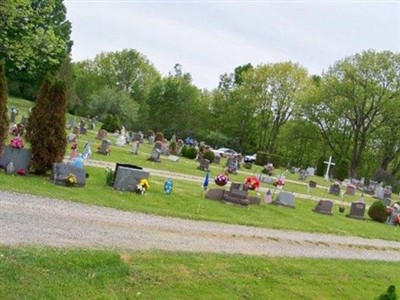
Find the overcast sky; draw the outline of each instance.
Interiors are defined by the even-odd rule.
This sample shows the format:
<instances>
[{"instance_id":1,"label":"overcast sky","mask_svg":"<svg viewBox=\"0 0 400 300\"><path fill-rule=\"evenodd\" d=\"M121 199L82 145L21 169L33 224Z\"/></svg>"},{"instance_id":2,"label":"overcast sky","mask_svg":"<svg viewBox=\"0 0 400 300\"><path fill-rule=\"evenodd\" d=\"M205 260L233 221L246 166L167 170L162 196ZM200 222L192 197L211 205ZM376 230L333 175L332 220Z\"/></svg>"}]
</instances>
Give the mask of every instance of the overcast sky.
<instances>
[{"instance_id":1,"label":"overcast sky","mask_svg":"<svg viewBox=\"0 0 400 300\"><path fill-rule=\"evenodd\" d=\"M73 60L78 61L94 57L102 51L116 51L128 48L134 49L141 53L165 76L171 71L176 63L182 64L183 70L192 74L193 83L200 88L212 89L218 86L220 74L233 72L237 66L249 63L254 65L287 61L296 62L308 69L310 74L320 74L337 60L368 49L373 49L377 51L388 50L400 53L400 1L188 1L163 1L107 0L101 1L65 0L68 18L72 25L72 37L74 44L72 51Z\"/></svg>"}]
</instances>

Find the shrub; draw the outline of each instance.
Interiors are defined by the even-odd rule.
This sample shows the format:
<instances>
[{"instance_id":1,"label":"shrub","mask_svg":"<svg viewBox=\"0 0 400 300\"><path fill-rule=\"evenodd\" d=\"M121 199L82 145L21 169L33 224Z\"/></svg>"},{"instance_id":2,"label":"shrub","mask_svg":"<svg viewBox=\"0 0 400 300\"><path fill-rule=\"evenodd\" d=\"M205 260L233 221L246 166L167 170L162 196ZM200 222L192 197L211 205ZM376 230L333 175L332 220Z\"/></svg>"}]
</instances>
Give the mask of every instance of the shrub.
<instances>
[{"instance_id":1,"label":"shrub","mask_svg":"<svg viewBox=\"0 0 400 300\"><path fill-rule=\"evenodd\" d=\"M186 157L190 159L195 159L197 156L198 151L197 150L195 147L189 147L187 150Z\"/></svg>"},{"instance_id":2,"label":"shrub","mask_svg":"<svg viewBox=\"0 0 400 300\"><path fill-rule=\"evenodd\" d=\"M385 222L388 216L387 213L386 207L382 201L378 200L379 201L375 201L370 207L368 211L368 214L370 217L372 219L379 222Z\"/></svg>"},{"instance_id":3,"label":"shrub","mask_svg":"<svg viewBox=\"0 0 400 300\"><path fill-rule=\"evenodd\" d=\"M176 141L171 141L169 145L169 150L171 154L177 154L177 145Z\"/></svg>"},{"instance_id":4,"label":"shrub","mask_svg":"<svg viewBox=\"0 0 400 300\"><path fill-rule=\"evenodd\" d=\"M381 300L398 300L398 298L395 287L394 285L390 285L385 293L382 294L376 299Z\"/></svg>"},{"instance_id":5,"label":"shrub","mask_svg":"<svg viewBox=\"0 0 400 300\"><path fill-rule=\"evenodd\" d=\"M258 150L256 157L256 159L255 164L260 166L264 166L264 165L268 164L269 160L268 154L267 152L259 151Z\"/></svg>"},{"instance_id":6,"label":"shrub","mask_svg":"<svg viewBox=\"0 0 400 300\"><path fill-rule=\"evenodd\" d=\"M51 80L47 77L41 87L27 124L26 129L27 133L25 138L31 143L32 157L32 166L36 173L42 174L51 169L54 162L62 162L64 157L67 143L65 127L66 123L66 110L67 106L66 93L66 86L64 82L60 80Z\"/></svg>"},{"instance_id":7,"label":"shrub","mask_svg":"<svg viewBox=\"0 0 400 300\"><path fill-rule=\"evenodd\" d=\"M111 115L107 115L106 119L103 122L101 129L103 129L109 132L114 132L118 130L118 131L122 129L122 126L120 121L118 118L118 117Z\"/></svg>"},{"instance_id":8,"label":"shrub","mask_svg":"<svg viewBox=\"0 0 400 300\"><path fill-rule=\"evenodd\" d=\"M214 152L208 149L204 151L204 155L203 158L209 160L209 161L211 164L214 160L215 156Z\"/></svg>"},{"instance_id":9,"label":"shrub","mask_svg":"<svg viewBox=\"0 0 400 300\"><path fill-rule=\"evenodd\" d=\"M154 131L152 130L148 130L146 134L146 136L147 138L154 135Z\"/></svg>"},{"instance_id":10,"label":"shrub","mask_svg":"<svg viewBox=\"0 0 400 300\"><path fill-rule=\"evenodd\" d=\"M187 154L189 147L188 145L184 145L182 148L181 153L182 157L187 157Z\"/></svg>"},{"instance_id":11,"label":"shrub","mask_svg":"<svg viewBox=\"0 0 400 300\"><path fill-rule=\"evenodd\" d=\"M106 184L109 186L113 186L114 184L114 179L115 171L109 168L107 168L106 171Z\"/></svg>"},{"instance_id":12,"label":"shrub","mask_svg":"<svg viewBox=\"0 0 400 300\"><path fill-rule=\"evenodd\" d=\"M281 160L281 156L274 154L270 154L269 157L269 161L267 162L274 164L272 165L276 168L279 168L280 166Z\"/></svg>"},{"instance_id":13,"label":"shrub","mask_svg":"<svg viewBox=\"0 0 400 300\"><path fill-rule=\"evenodd\" d=\"M155 141L163 141L164 139L164 134L161 132L157 132L155 136Z\"/></svg>"}]
</instances>

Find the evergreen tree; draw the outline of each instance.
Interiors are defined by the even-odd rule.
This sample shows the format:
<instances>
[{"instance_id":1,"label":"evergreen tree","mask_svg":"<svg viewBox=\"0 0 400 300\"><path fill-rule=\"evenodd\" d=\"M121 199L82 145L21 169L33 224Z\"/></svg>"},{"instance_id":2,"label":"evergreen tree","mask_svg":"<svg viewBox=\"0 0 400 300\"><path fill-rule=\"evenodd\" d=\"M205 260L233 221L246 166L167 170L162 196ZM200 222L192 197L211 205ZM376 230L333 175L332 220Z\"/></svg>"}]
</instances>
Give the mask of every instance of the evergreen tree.
<instances>
[{"instance_id":1,"label":"evergreen tree","mask_svg":"<svg viewBox=\"0 0 400 300\"><path fill-rule=\"evenodd\" d=\"M53 163L60 162L63 160L67 144L65 127L66 123L66 109L67 105L66 96L66 86L64 82L60 80L51 80L46 78L40 89L37 99L33 108L26 127L27 133L26 138L31 143L32 155L32 166L37 174L42 174L51 169Z\"/></svg>"},{"instance_id":2,"label":"evergreen tree","mask_svg":"<svg viewBox=\"0 0 400 300\"><path fill-rule=\"evenodd\" d=\"M7 106L8 94L6 80L5 76L4 63L3 61L0 61L0 156L3 150L5 140L7 137L7 135L9 127L9 123L7 110Z\"/></svg>"}]
</instances>

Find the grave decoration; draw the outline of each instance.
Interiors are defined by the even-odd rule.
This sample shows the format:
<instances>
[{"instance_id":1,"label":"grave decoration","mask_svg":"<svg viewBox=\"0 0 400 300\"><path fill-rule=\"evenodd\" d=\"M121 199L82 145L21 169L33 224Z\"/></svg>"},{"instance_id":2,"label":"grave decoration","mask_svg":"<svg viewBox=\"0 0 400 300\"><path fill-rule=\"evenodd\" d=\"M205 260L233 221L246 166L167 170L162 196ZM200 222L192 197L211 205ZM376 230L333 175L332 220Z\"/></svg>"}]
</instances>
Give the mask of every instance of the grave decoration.
<instances>
[{"instance_id":1,"label":"grave decoration","mask_svg":"<svg viewBox=\"0 0 400 300\"><path fill-rule=\"evenodd\" d=\"M282 190L285 183L285 177L281 175L281 177L280 175L274 183L272 184L277 187L278 190Z\"/></svg>"},{"instance_id":2,"label":"grave decoration","mask_svg":"<svg viewBox=\"0 0 400 300\"><path fill-rule=\"evenodd\" d=\"M74 186L77 182L77 178L75 174L69 173L65 178L66 185L70 187Z\"/></svg>"},{"instance_id":3,"label":"grave decoration","mask_svg":"<svg viewBox=\"0 0 400 300\"><path fill-rule=\"evenodd\" d=\"M164 183L164 193L167 194L171 194L173 187L173 183L171 179L169 178L167 178Z\"/></svg>"},{"instance_id":4,"label":"grave decoration","mask_svg":"<svg viewBox=\"0 0 400 300\"><path fill-rule=\"evenodd\" d=\"M148 183L147 179L141 179L136 186L136 193L143 195L147 192L150 187L149 183Z\"/></svg>"},{"instance_id":5,"label":"grave decoration","mask_svg":"<svg viewBox=\"0 0 400 300\"><path fill-rule=\"evenodd\" d=\"M391 208L390 206L388 209L387 215L388 213L387 224L388 224L396 226L400 226L400 202L393 204Z\"/></svg>"},{"instance_id":6,"label":"grave decoration","mask_svg":"<svg viewBox=\"0 0 400 300\"><path fill-rule=\"evenodd\" d=\"M222 173L216 176L214 179L215 184L219 186L225 186L228 182L229 180L228 173L224 172L225 173Z\"/></svg>"},{"instance_id":7,"label":"grave decoration","mask_svg":"<svg viewBox=\"0 0 400 300\"><path fill-rule=\"evenodd\" d=\"M9 145L11 147L15 149L20 149L24 148L24 142L21 137L17 136L16 136L10 140Z\"/></svg>"},{"instance_id":8,"label":"grave decoration","mask_svg":"<svg viewBox=\"0 0 400 300\"><path fill-rule=\"evenodd\" d=\"M260 187L260 182L258 178L254 176L250 176L245 179L245 184L249 190L254 190Z\"/></svg>"}]
</instances>

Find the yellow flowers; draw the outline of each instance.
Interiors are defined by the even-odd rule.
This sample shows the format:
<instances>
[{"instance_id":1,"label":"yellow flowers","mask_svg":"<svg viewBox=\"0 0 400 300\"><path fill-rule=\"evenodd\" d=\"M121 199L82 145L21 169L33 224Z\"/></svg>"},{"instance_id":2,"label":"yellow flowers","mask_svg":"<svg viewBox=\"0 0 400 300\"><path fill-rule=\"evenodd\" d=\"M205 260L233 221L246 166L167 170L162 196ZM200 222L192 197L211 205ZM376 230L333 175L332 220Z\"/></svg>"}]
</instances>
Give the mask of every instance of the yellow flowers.
<instances>
[{"instance_id":1,"label":"yellow flowers","mask_svg":"<svg viewBox=\"0 0 400 300\"><path fill-rule=\"evenodd\" d=\"M76 175L75 175L71 173L69 174L65 177L65 180L68 186L72 186L76 184L77 183L77 179Z\"/></svg>"}]
</instances>

